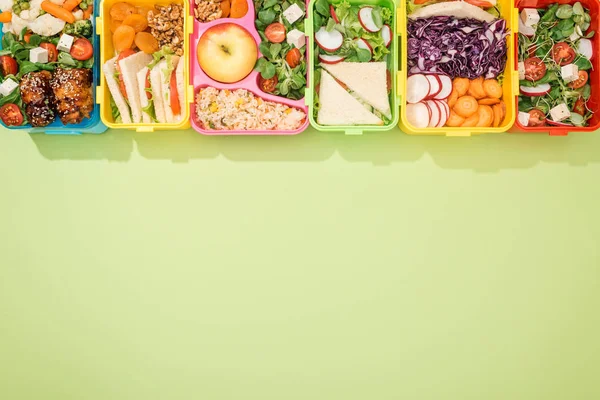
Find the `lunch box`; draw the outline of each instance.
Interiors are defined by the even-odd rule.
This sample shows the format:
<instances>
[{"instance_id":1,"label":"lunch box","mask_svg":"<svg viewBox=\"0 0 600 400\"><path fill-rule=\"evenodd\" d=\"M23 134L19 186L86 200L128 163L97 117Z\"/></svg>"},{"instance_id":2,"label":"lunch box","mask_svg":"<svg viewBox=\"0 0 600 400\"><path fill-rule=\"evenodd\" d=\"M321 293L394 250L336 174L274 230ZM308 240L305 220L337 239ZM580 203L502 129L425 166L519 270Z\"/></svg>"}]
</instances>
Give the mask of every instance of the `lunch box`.
<instances>
[{"instance_id":1,"label":"lunch box","mask_svg":"<svg viewBox=\"0 0 600 400\"><path fill-rule=\"evenodd\" d=\"M132 123L128 124L115 122L112 115L111 104L111 94L105 79L100 80L100 84L97 88L97 103L100 104L100 115L104 124L110 128L134 130L138 132L152 132L156 130L181 130L189 128L190 110L189 103L193 102L193 95L192 88L189 84L189 69L184 68L184 87L188 89L184 93L185 101L181 108L183 113L183 119L175 123ZM110 27L110 10L113 5L122 0L101 0L100 5L99 16L96 20L96 25L101 28L97 30L97 34L100 35L100 65L102 65L115 56L115 54ZM190 17L186 11L189 9L189 0L164 0L160 1L146 0L134 0L128 1L124 1L135 6L147 6L177 4L183 5L183 12L184 24L183 28L184 36L184 40L189 40L189 36L192 32L193 25L189 21ZM188 65L190 57L188 46L184 46L184 54L183 59L184 65Z\"/></svg>"},{"instance_id":2,"label":"lunch box","mask_svg":"<svg viewBox=\"0 0 600 400\"><path fill-rule=\"evenodd\" d=\"M503 85L503 99L506 105L506 113L503 121L499 127L463 127L415 128L407 122L405 92L408 75L407 26L408 18L406 12L407 0L401 0L399 14L400 14L398 31L401 38L401 67L397 74L398 85L397 89L400 100L400 127L407 134L418 135L472 136L476 134L505 132L513 126L516 116L516 97L519 92L519 81L518 70L510 67L516 64L514 60L516 53L513 49L517 32L519 14L514 8L511 0L498 0L498 5L501 12L501 17L506 20L507 28L510 32L507 38L507 61L504 74Z\"/></svg>"},{"instance_id":3,"label":"lunch box","mask_svg":"<svg viewBox=\"0 0 600 400\"><path fill-rule=\"evenodd\" d=\"M64 135L76 135L84 133L98 134L104 132L108 129L102 122L100 116L100 108L98 104L94 104L94 108L90 118L84 119L81 123L77 124L63 125L58 116L50 125L43 127L33 127L29 124L16 127L14 126L8 127L0 122L1 126L7 129L16 130L26 130L30 133L61 134ZM93 99L99 99L96 87L100 81L101 74L100 63L100 45L99 40L95 33L98 32L99 25L92 19L94 29L94 33L91 39L94 50L93 83L92 82ZM98 7L97 0L94 0L93 7L94 5L93 15L96 15ZM3 36L2 27L4 25L0 22L0 40ZM0 49L2 48L0 42Z\"/></svg>"},{"instance_id":4,"label":"lunch box","mask_svg":"<svg viewBox=\"0 0 600 400\"><path fill-rule=\"evenodd\" d=\"M579 1L584 8L588 9L591 17L589 30L597 32L591 39L593 47L593 55L590 61L594 67L588 71L592 88L591 96L587 103L590 110L598 110L600 103L600 68L598 68L598 54L600 51L600 43L598 39L600 4L599 0L561 0L557 1L541 0L515 0L515 8L514 12L518 15L523 8L546 8L555 3L572 5ZM600 126L600 114L595 112L589 121L589 125L585 127L565 126L555 126L525 127L521 125L517 119L514 126L510 130L511 133L548 133L552 136L564 136L571 132L588 132L597 130ZM518 47L514 45L514 52L514 69L518 71ZM518 113L518 95L519 91L517 87L517 97L515 100L515 105ZM515 43L517 43L517 35L515 35ZM515 31L519 30L517 25Z\"/></svg>"},{"instance_id":5,"label":"lunch box","mask_svg":"<svg viewBox=\"0 0 600 400\"><path fill-rule=\"evenodd\" d=\"M308 64L309 80L305 100L309 110L309 117L311 125L314 129L324 132L337 131L342 131L346 134L351 135L359 135L367 131L384 131L389 130L398 124L399 114L398 116L399 98L396 93L392 90L389 98L392 115L391 121L387 124L381 126L369 125L322 125L318 124L313 115L314 99L314 72L317 61L313 51L310 51ZM397 81L397 77L394 72L398 70L398 54L397 31L399 18L398 14L403 15L405 12L397 8L395 0L348 0L351 5L379 6L387 8L392 11L392 21L391 25L392 33L392 41L389 48L390 52L388 55L388 69L391 74L391 85L392 89L396 87ZM314 1L310 1L305 22L305 31L308 37L308 44L310 50L314 49L315 44L314 19ZM334 1L333 4L339 3L341 1Z\"/></svg>"},{"instance_id":6,"label":"lunch box","mask_svg":"<svg viewBox=\"0 0 600 400\"><path fill-rule=\"evenodd\" d=\"M258 82L260 72L253 71L241 81L233 83L222 83L212 79L201 68L196 57L197 47L201 36L211 27L226 23L233 23L247 30L256 41L257 49L262 41L255 26L256 13L253 0L247 0L248 10L245 16L241 18L222 18L207 22L199 22L194 16L194 5L192 0L189 16L193 22L193 34L189 43L189 53L195 55L190 60L190 68L192 72L193 96L202 88L211 87L221 90L245 89L263 100L279 103L298 109L308 113L308 109L305 103L305 99L294 100L264 92L260 89ZM206 129L200 125L196 116L195 103L192 98L191 115L191 125L198 132L205 135L294 135L303 132L309 126L308 118L297 130L222 130ZM305 55L311 53L307 42ZM258 49L258 58L263 57Z\"/></svg>"}]
</instances>

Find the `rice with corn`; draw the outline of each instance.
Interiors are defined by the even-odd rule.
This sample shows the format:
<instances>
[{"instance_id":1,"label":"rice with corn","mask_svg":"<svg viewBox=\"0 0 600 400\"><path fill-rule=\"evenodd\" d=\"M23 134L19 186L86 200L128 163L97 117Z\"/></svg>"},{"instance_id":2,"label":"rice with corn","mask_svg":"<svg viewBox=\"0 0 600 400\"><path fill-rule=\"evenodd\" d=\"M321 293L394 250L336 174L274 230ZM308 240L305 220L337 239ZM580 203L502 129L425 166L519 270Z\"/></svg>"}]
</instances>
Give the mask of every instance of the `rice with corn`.
<instances>
[{"instance_id":1,"label":"rice with corn","mask_svg":"<svg viewBox=\"0 0 600 400\"><path fill-rule=\"evenodd\" d=\"M301 127L306 118L306 114L300 110L283 104L263 100L246 89L226 90L221 90L211 87L200 89L196 97L196 113L199 121L205 129L224 130L295 130Z\"/></svg>"}]
</instances>

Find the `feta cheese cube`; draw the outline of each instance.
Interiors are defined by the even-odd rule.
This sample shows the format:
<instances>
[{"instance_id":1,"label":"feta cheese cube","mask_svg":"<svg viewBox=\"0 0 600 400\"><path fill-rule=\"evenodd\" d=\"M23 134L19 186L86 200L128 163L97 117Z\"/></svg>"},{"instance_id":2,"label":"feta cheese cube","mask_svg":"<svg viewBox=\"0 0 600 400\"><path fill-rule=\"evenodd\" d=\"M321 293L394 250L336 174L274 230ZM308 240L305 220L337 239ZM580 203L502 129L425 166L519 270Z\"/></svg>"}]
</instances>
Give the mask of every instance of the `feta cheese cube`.
<instances>
[{"instance_id":1,"label":"feta cheese cube","mask_svg":"<svg viewBox=\"0 0 600 400\"><path fill-rule=\"evenodd\" d=\"M565 82L569 83L574 81L578 79L578 69L577 65L573 64L567 64L569 65L562 66L561 69L561 76Z\"/></svg>"},{"instance_id":2,"label":"feta cheese cube","mask_svg":"<svg viewBox=\"0 0 600 400\"><path fill-rule=\"evenodd\" d=\"M37 47L30 50L30 54L29 57L31 62L38 63L48 63L48 51L45 49L38 47Z\"/></svg>"},{"instance_id":3,"label":"feta cheese cube","mask_svg":"<svg viewBox=\"0 0 600 400\"><path fill-rule=\"evenodd\" d=\"M521 19L524 25L530 27L536 24L540 21L540 17L539 14L535 8L526 8L522 10L521 15Z\"/></svg>"},{"instance_id":4,"label":"feta cheese cube","mask_svg":"<svg viewBox=\"0 0 600 400\"><path fill-rule=\"evenodd\" d=\"M287 43L294 46L299 49L305 46L305 33L297 29L294 29L288 33L287 36Z\"/></svg>"},{"instance_id":5,"label":"feta cheese cube","mask_svg":"<svg viewBox=\"0 0 600 400\"><path fill-rule=\"evenodd\" d=\"M524 127L527 127L529 123L530 118L530 114L525 112L519 112L518 115L518 120L520 124Z\"/></svg>"},{"instance_id":6,"label":"feta cheese cube","mask_svg":"<svg viewBox=\"0 0 600 400\"><path fill-rule=\"evenodd\" d=\"M570 111L565 103L562 103L557 106L551 109L550 111L550 115L553 121L558 122L560 122L570 117L571 114Z\"/></svg>"},{"instance_id":7,"label":"feta cheese cube","mask_svg":"<svg viewBox=\"0 0 600 400\"><path fill-rule=\"evenodd\" d=\"M519 80L524 80L525 78L525 67L524 62L518 62L518 68L519 76Z\"/></svg>"},{"instance_id":8,"label":"feta cheese cube","mask_svg":"<svg viewBox=\"0 0 600 400\"><path fill-rule=\"evenodd\" d=\"M304 13L300 7L296 4L294 4L289 7L283 12L283 15L290 24L294 23L298 20L303 17Z\"/></svg>"},{"instance_id":9,"label":"feta cheese cube","mask_svg":"<svg viewBox=\"0 0 600 400\"><path fill-rule=\"evenodd\" d=\"M0 86L0 94L4 96L7 96L15 90L19 85L14 80L10 79L6 79Z\"/></svg>"},{"instance_id":10,"label":"feta cheese cube","mask_svg":"<svg viewBox=\"0 0 600 400\"><path fill-rule=\"evenodd\" d=\"M70 52L70 50L72 46L74 41L74 37L70 35L66 34L62 34L59 41L57 46L57 50L66 52Z\"/></svg>"}]
</instances>

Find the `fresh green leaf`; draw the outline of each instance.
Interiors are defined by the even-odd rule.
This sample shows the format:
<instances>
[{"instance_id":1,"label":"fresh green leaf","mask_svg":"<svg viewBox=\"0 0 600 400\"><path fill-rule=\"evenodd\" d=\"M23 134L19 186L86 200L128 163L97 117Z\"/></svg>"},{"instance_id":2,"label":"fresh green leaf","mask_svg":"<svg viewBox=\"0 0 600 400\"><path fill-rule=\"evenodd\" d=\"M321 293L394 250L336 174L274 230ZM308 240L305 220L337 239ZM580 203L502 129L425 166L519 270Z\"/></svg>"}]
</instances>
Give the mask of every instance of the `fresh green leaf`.
<instances>
[{"instance_id":1,"label":"fresh green leaf","mask_svg":"<svg viewBox=\"0 0 600 400\"><path fill-rule=\"evenodd\" d=\"M264 9L258 12L258 19L263 23L267 25L271 24L275 19L276 18L276 14L274 10L270 9Z\"/></svg>"},{"instance_id":2,"label":"fresh green leaf","mask_svg":"<svg viewBox=\"0 0 600 400\"><path fill-rule=\"evenodd\" d=\"M271 58L274 59L278 56L282 48L282 45L279 43L274 43L270 45L270 50Z\"/></svg>"},{"instance_id":3,"label":"fresh green leaf","mask_svg":"<svg viewBox=\"0 0 600 400\"><path fill-rule=\"evenodd\" d=\"M584 57L579 57L574 63L579 69L580 70L588 70L592 68L592 66L591 61Z\"/></svg>"},{"instance_id":4,"label":"fresh green leaf","mask_svg":"<svg viewBox=\"0 0 600 400\"><path fill-rule=\"evenodd\" d=\"M329 17L330 13L329 8L329 2L326 0L316 0L314 7L315 11L322 15L322 16Z\"/></svg>"},{"instance_id":5,"label":"fresh green leaf","mask_svg":"<svg viewBox=\"0 0 600 400\"><path fill-rule=\"evenodd\" d=\"M560 19L570 19L573 14L573 10L572 6L567 4L562 4L564 5L560 5L556 11L556 17Z\"/></svg>"},{"instance_id":6,"label":"fresh green leaf","mask_svg":"<svg viewBox=\"0 0 600 400\"><path fill-rule=\"evenodd\" d=\"M381 13L381 8L379 7L373 7L372 10L372 14L373 22L375 23L376 27L380 29L383 25L383 21Z\"/></svg>"}]
</instances>

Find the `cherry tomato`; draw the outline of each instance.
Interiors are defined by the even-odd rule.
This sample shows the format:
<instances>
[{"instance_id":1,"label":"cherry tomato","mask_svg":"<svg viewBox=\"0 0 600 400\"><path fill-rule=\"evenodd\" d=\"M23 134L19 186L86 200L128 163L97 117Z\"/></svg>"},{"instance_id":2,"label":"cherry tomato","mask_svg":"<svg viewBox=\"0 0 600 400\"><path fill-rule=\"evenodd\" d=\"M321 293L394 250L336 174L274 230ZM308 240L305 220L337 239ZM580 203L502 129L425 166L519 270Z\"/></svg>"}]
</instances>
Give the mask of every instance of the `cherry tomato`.
<instances>
[{"instance_id":1,"label":"cherry tomato","mask_svg":"<svg viewBox=\"0 0 600 400\"><path fill-rule=\"evenodd\" d=\"M534 127L545 126L546 124L546 116L541 110L537 109L533 109L529 111L529 113L530 117L528 125L530 127Z\"/></svg>"},{"instance_id":2,"label":"cherry tomato","mask_svg":"<svg viewBox=\"0 0 600 400\"><path fill-rule=\"evenodd\" d=\"M77 38L73 44L70 51L70 55L75 59L80 61L84 61L90 59L93 55L93 47L91 43L88 39L82 38Z\"/></svg>"},{"instance_id":3,"label":"cherry tomato","mask_svg":"<svg viewBox=\"0 0 600 400\"><path fill-rule=\"evenodd\" d=\"M58 58L58 52L56 47L53 43L43 42L45 43L41 43L39 47L40 47L47 50L48 52L48 62L56 62Z\"/></svg>"},{"instance_id":4,"label":"cherry tomato","mask_svg":"<svg viewBox=\"0 0 600 400\"><path fill-rule=\"evenodd\" d=\"M126 49L119 54L115 63L115 69L119 74L119 88L122 94L127 101L129 99L128 98L123 78L120 69L119 61L127 57L136 53L134 50L130 49Z\"/></svg>"},{"instance_id":5,"label":"cherry tomato","mask_svg":"<svg viewBox=\"0 0 600 400\"><path fill-rule=\"evenodd\" d=\"M28 43L30 42L30 38L32 35L32 33L30 32L28 32L24 34L24 40L27 44Z\"/></svg>"},{"instance_id":6,"label":"cherry tomato","mask_svg":"<svg viewBox=\"0 0 600 400\"><path fill-rule=\"evenodd\" d=\"M302 56L300 52L297 48L294 48L287 52L286 57L285 56L286 61L291 68L295 68L296 66L300 65L302 60Z\"/></svg>"},{"instance_id":7,"label":"cherry tomato","mask_svg":"<svg viewBox=\"0 0 600 400\"><path fill-rule=\"evenodd\" d=\"M15 59L7 55L3 55L5 56L0 56L0 73L4 76L11 75L16 75L18 71L18 65Z\"/></svg>"},{"instance_id":8,"label":"cherry tomato","mask_svg":"<svg viewBox=\"0 0 600 400\"><path fill-rule=\"evenodd\" d=\"M264 79L260 74L259 76L259 86L261 90L267 93L272 93L275 91L277 83L278 83L278 79L277 75L276 75L269 79Z\"/></svg>"},{"instance_id":9,"label":"cherry tomato","mask_svg":"<svg viewBox=\"0 0 600 400\"><path fill-rule=\"evenodd\" d=\"M579 114L582 116L584 116L586 111L586 103L584 99L580 97L581 98L578 98L574 104L572 112Z\"/></svg>"},{"instance_id":10,"label":"cherry tomato","mask_svg":"<svg viewBox=\"0 0 600 400\"><path fill-rule=\"evenodd\" d=\"M531 57L524 60L525 70L525 79L532 81L537 81L541 79L546 73L546 66L542 60L538 57Z\"/></svg>"},{"instance_id":11,"label":"cherry tomato","mask_svg":"<svg viewBox=\"0 0 600 400\"><path fill-rule=\"evenodd\" d=\"M146 75L145 84L145 89L151 89L150 72L149 68ZM152 99L152 93L148 90L146 90L146 95L148 99L148 100Z\"/></svg>"},{"instance_id":12,"label":"cherry tomato","mask_svg":"<svg viewBox=\"0 0 600 400\"><path fill-rule=\"evenodd\" d=\"M574 50L565 42L559 42L553 46L552 51L552 57L556 63L562 66L569 64L575 59L576 54Z\"/></svg>"},{"instance_id":13,"label":"cherry tomato","mask_svg":"<svg viewBox=\"0 0 600 400\"><path fill-rule=\"evenodd\" d=\"M181 106L179 100L177 86L176 73L173 69L170 80L170 104L173 114L177 115L181 114Z\"/></svg>"},{"instance_id":14,"label":"cherry tomato","mask_svg":"<svg viewBox=\"0 0 600 400\"><path fill-rule=\"evenodd\" d=\"M6 126L20 126L23 122L23 115L21 111L17 105L12 103L8 103L0 108L0 117Z\"/></svg>"},{"instance_id":15,"label":"cherry tomato","mask_svg":"<svg viewBox=\"0 0 600 400\"><path fill-rule=\"evenodd\" d=\"M282 43L285 39L286 33L286 29L284 25L278 22L276 22L267 26L265 30L265 34L268 40L273 43Z\"/></svg>"},{"instance_id":16,"label":"cherry tomato","mask_svg":"<svg viewBox=\"0 0 600 400\"><path fill-rule=\"evenodd\" d=\"M587 83L588 79L588 75L587 71L582 71L581 69L578 73L578 79L569 83L568 86L569 87L573 89L577 89L582 87Z\"/></svg>"}]
</instances>

